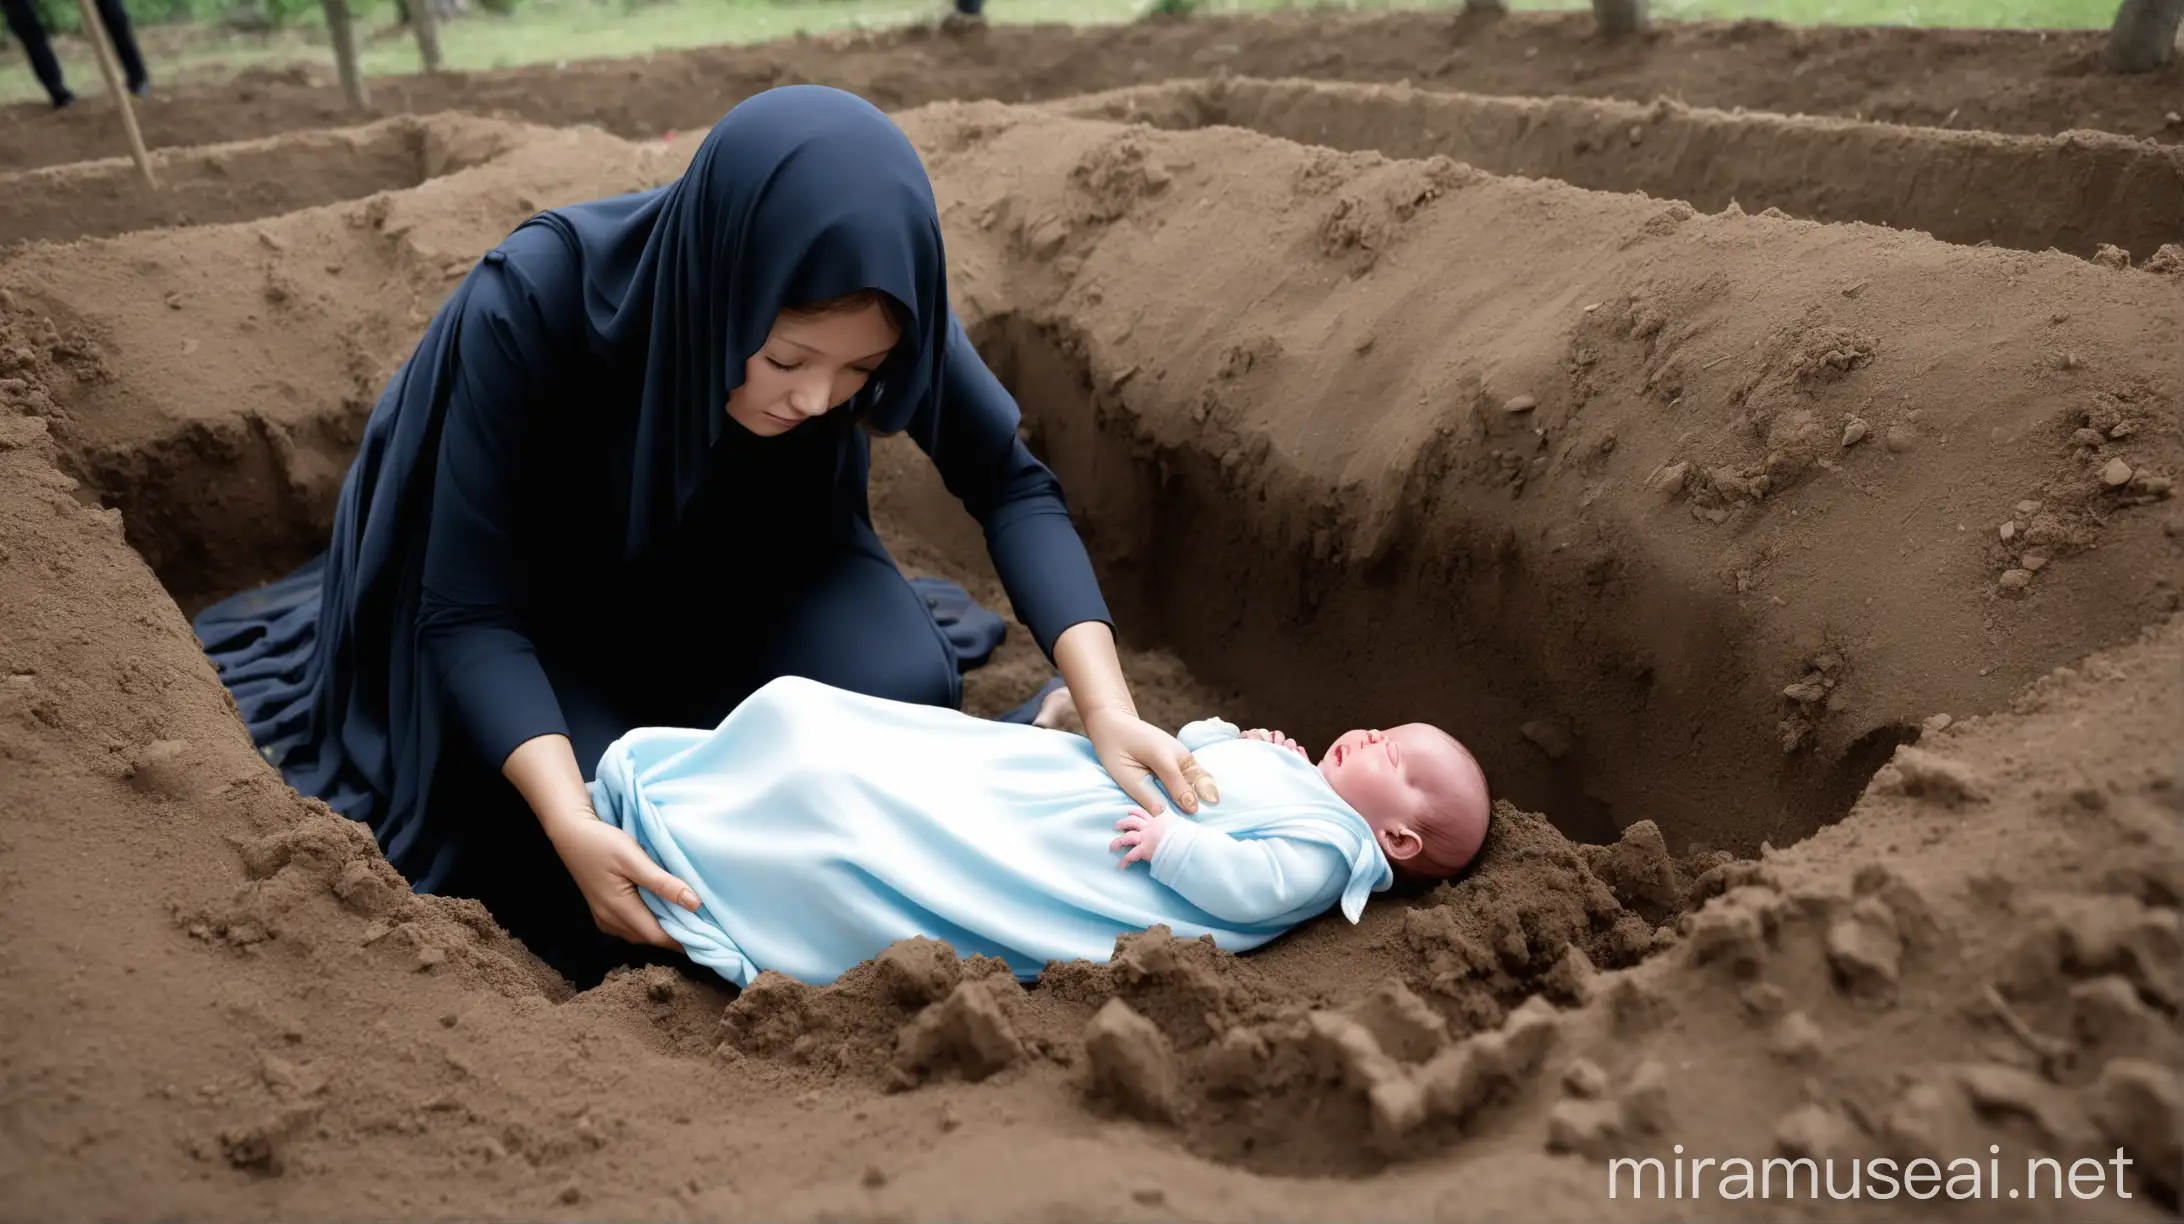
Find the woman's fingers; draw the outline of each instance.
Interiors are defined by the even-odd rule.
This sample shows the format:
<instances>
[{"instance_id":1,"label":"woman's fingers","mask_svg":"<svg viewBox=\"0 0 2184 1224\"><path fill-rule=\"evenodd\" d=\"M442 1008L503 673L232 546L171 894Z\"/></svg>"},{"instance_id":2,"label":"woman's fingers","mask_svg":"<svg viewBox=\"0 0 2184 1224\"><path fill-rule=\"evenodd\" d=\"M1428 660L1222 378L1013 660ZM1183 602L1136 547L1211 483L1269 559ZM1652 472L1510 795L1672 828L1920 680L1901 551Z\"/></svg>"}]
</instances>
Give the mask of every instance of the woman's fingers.
<instances>
[{"instance_id":1,"label":"woman's fingers","mask_svg":"<svg viewBox=\"0 0 2184 1224\"><path fill-rule=\"evenodd\" d=\"M1219 801L1219 789L1209 772L1197 762L1194 755L1186 752L1179 757L1177 764L1186 788L1207 803L1216 805Z\"/></svg>"},{"instance_id":2,"label":"woman's fingers","mask_svg":"<svg viewBox=\"0 0 2184 1224\"><path fill-rule=\"evenodd\" d=\"M647 856L632 841L630 845L631 859L625 863L624 872L632 883L671 904L692 912L699 908L699 900L694 891Z\"/></svg>"},{"instance_id":3,"label":"woman's fingers","mask_svg":"<svg viewBox=\"0 0 2184 1224\"><path fill-rule=\"evenodd\" d=\"M646 944L679 950L681 946L673 940L633 890L593 908L594 924L605 933L628 942Z\"/></svg>"},{"instance_id":4,"label":"woman's fingers","mask_svg":"<svg viewBox=\"0 0 2184 1224\"><path fill-rule=\"evenodd\" d=\"M1188 754L1177 755L1161 752L1151 764L1155 775L1173 798L1178 808L1186 814L1194 814L1200 799L1190 781L1187 770L1191 760Z\"/></svg>"},{"instance_id":5,"label":"woman's fingers","mask_svg":"<svg viewBox=\"0 0 2184 1224\"><path fill-rule=\"evenodd\" d=\"M1117 776L1117 783L1122 786L1127 796L1147 812L1156 815L1165 811L1158 790L1152 783L1155 775L1151 772L1129 771L1132 775L1127 781Z\"/></svg>"}]
</instances>

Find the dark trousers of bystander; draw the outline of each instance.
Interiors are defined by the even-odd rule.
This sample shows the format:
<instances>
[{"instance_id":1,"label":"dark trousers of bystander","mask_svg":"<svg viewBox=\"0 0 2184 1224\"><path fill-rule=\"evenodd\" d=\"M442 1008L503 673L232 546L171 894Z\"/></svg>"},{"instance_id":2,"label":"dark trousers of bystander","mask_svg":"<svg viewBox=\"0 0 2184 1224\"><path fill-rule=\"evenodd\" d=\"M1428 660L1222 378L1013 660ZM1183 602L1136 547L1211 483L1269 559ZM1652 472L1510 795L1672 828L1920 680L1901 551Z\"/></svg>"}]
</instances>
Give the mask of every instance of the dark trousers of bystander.
<instances>
[{"instance_id":1,"label":"dark trousers of bystander","mask_svg":"<svg viewBox=\"0 0 2184 1224\"><path fill-rule=\"evenodd\" d=\"M47 91L55 108L64 107L74 100L74 95L66 86L60 66L32 0L0 0L8 28L21 43L35 75ZM148 86L148 75L128 17L120 0L96 0L98 13L113 44L128 87L134 93L143 94Z\"/></svg>"}]
</instances>

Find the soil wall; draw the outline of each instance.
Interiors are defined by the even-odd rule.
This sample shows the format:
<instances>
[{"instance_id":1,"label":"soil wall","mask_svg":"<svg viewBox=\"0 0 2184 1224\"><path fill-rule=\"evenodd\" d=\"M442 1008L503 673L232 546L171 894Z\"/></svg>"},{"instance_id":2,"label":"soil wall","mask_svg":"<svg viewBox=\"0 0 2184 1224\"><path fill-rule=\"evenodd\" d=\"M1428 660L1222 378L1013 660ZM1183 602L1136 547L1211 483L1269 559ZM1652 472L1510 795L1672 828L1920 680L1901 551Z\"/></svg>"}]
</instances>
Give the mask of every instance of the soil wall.
<instances>
[{"instance_id":1,"label":"soil wall","mask_svg":"<svg viewBox=\"0 0 2184 1224\"><path fill-rule=\"evenodd\" d=\"M2145 260L2166 244L2184 244L2184 148L2092 132L2034 138L1820 118L1696 109L1664 100L1646 104L1567 97L1538 99L1437 92L1398 86L1223 78L1139 87L1057 104L1066 113L1153 124L1170 130L1228 124L1299 142L1406 158L1445 156L1495 174L1557 179L1579 187L1684 200L1704 211L1717 212L1734 202L1750 213L1772 208L1805 219L1867 223L1924 232L1946 241L2093 255L2105 244Z\"/></svg>"}]
</instances>

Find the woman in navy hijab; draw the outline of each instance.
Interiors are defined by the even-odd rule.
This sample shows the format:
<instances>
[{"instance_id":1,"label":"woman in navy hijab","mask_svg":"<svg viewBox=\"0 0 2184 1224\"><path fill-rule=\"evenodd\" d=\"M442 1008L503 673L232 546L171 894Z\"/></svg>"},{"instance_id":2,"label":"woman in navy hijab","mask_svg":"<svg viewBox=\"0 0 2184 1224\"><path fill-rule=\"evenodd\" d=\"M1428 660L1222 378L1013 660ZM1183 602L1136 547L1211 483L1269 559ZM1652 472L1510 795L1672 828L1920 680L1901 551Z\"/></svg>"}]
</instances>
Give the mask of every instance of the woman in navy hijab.
<instances>
[{"instance_id":1,"label":"woman in navy hijab","mask_svg":"<svg viewBox=\"0 0 2184 1224\"><path fill-rule=\"evenodd\" d=\"M586 986L647 944L675 948L635 890L695 908L695 895L592 812L585 784L607 744L634 725L712 726L767 680L791 674L886 698L953 707L960 703L959 654L926 600L897 571L869 523L867 434L910 433L979 522L1012 605L1066 681L1102 762L1138 803L1160 811L1156 778L1186 813L1219 794L1176 739L1137 717L1118 663L1107 610L1054 478L1018 441L1019 408L979 359L947 305L944 250L931 185L908 138L871 104L839 90L795 85L751 97L717 124L674 184L537 215L486 254L441 309L376 406L342 490L328 552L292 576L207 609L196 626L260 748L294 787L365 823L417 891L475 897L547 962Z\"/></svg>"}]
</instances>

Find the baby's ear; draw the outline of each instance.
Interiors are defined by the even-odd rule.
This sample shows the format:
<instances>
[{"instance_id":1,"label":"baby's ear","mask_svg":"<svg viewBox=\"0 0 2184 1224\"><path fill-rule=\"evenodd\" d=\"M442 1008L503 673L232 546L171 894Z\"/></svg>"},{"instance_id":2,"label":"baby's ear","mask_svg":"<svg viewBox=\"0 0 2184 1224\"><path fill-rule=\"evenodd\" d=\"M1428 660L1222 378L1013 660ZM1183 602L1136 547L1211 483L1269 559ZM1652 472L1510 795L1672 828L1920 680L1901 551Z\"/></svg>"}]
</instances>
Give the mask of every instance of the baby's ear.
<instances>
[{"instance_id":1,"label":"baby's ear","mask_svg":"<svg viewBox=\"0 0 2184 1224\"><path fill-rule=\"evenodd\" d=\"M1385 854L1392 862L1399 864L1406 863L1418 857L1423 852L1423 842L1419 834L1408 826L1398 825L1381 830L1378 839Z\"/></svg>"}]
</instances>

